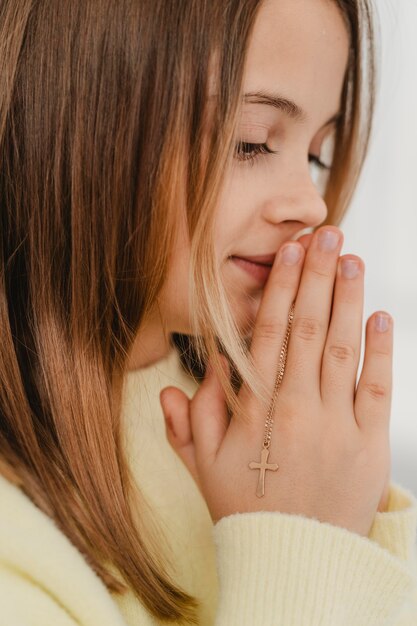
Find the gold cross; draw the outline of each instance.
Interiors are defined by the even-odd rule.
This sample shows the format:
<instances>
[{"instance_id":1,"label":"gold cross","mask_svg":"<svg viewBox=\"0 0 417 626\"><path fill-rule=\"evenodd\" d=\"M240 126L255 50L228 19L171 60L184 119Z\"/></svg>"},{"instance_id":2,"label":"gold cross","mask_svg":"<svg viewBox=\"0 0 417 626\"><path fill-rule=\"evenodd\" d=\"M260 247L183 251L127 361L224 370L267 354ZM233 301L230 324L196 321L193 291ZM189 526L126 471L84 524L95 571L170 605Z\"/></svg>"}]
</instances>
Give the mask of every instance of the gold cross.
<instances>
[{"instance_id":1,"label":"gold cross","mask_svg":"<svg viewBox=\"0 0 417 626\"><path fill-rule=\"evenodd\" d=\"M265 472L267 469L275 471L280 467L276 464L268 464L267 461L269 454L270 450L264 447L261 452L261 462L259 463L253 461L249 463L249 468L254 469L259 469L260 471L256 494L259 498L260 497L264 496L264 490Z\"/></svg>"}]
</instances>

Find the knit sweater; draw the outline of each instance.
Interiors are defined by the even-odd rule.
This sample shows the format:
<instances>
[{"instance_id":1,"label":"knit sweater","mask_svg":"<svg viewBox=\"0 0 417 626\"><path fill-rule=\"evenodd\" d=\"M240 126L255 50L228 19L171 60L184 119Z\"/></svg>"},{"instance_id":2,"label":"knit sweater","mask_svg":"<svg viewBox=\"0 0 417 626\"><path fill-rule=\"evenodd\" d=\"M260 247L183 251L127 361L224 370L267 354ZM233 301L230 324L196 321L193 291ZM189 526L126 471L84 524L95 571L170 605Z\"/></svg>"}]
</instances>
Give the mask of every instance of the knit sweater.
<instances>
[{"instance_id":1,"label":"knit sweater","mask_svg":"<svg viewBox=\"0 0 417 626\"><path fill-rule=\"evenodd\" d=\"M128 454L135 479L152 508L169 546L175 582L200 601L199 625L211 626L417 626L417 501L412 491L391 482L388 511L377 512L368 538L313 518L277 512L234 513L213 524L206 503L190 474L166 440L163 416L159 401L159 390L169 385L178 386L191 398L198 385L181 367L177 351L173 348L166 357L149 367L129 372L126 377L123 400L123 431ZM47 515L40 511L23 492L0 476L0 626L151 626L159 623L130 590L123 596L110 593L80 553Z\"/></svg>"}]
</instances>

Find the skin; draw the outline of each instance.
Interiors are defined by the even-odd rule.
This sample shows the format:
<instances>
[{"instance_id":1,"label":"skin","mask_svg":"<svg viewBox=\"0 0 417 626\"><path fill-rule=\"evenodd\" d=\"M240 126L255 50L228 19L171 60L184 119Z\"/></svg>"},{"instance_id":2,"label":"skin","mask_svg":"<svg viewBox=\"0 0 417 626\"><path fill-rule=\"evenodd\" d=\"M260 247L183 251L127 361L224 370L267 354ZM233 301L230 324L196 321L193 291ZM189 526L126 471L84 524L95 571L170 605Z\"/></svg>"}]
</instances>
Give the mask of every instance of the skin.
<instances>
[{"instance_id":1,"label":"skin","mask_svg":"<svg viewBox=\"0 0 417 626\"><path fill-rule=\"evenodd\" d=\"M313 177L319 173L317 166L309 162L309 155L320 157L322 144L332 133L335 124L326 124L338 111L348 52L348 38L343 20L335 4L327 1L319 2L313 11L307 2L288 0L279 2L264 2L249 49L245 71L244 93L262 90L274 92L294 101L306 114L306 120L295 120L285 113L271 106L249 102L243 105L236 141L258 144L266 143L272 149L280 152L275 155L259 155L251 160L235 161L225 176L224 189L220 199L215 232L216 255L235 316L243 333L247 333L253 324L264 290L229 259L231 255L253 256L276 253L284 241L295 238L303 230L318 226L326 217L327 209L319 189L314 184ZM190 332L187 294L188 288L189 245L185 223L180 226L167 281L158 299L157 307L139 334L131 357L130 370L155 362L168 351L170 332Z\"/></svg>"},{"instance_id":2,"label":"skin","mask_svg":"<svg viewBox=\"0 0 417 626\"><path fill-rule=\"evenodd\" d=\"M228 423L222 392L214 373L208 375L191 402L179 389L171 387L161 391L161 403L167 423L167 438L194 477L215 520L237 511L269 510L295 512L346 527L367 536L377 510L384 511L388 503L390 464L388 433L391 396L392 320L386 333L377 332L374 327L375 314L367 321L364 366L355 394L355 385L361 345L364 262L353 254L340 256L344 236L337 227L325 227L340 236L334 251L319 250L316 235L303 235L295 245L301 250L301 260L294 266L284 265L278 253L266 285L262 287L230 258L277 253L286 241L296 240L301 231L322 224L328 210L313 180L309 156L320 157L323 143L333 130L330 121L339 111L341 93L348 55L348 34L336 4L328 0L266 0L259 11L248 52L243 92L263 91L276 92L295 103L304 113L296 120L285 111L260 103L244 103L236 141L258 144L265 143L278 154L259 155L253 162L235 160L227 172L216 218L216 255L233 309L244 334L255 324L250 350L272 393L280 348L291 302L296 300L292 337L280 398L282 403L280 423L274 425L270 463L279 457L273 445L279 439L283 471L266 473L267 497L255 498L257 471L235 476L233 467L247 466L247 459L259 460L259 438L264 426L264 413L244 385L239 395L246 406L253 407L253 424L245 427L236 415ZM168 352L170 332L189 332L187 289L189 249L185 226L180 224L173 261L158 303L158 311L140 332L131 357L131 370L151 363ZM357 261L358 273L353 279L342 276L342 260ZM243 492L228 493L226 484L241 485ZM297 416L309 414L307 422Z\"/></svg>"}]
</instances>

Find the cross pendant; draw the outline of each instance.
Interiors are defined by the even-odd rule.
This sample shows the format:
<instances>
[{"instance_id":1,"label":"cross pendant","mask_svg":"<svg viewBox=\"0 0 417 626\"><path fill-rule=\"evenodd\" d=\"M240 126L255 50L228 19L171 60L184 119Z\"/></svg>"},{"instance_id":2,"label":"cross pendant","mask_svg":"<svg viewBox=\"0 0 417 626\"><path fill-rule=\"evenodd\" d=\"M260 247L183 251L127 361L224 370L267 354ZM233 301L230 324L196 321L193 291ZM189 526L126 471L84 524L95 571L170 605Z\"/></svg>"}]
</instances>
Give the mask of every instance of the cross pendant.
<instances>
[{"instance_id":1,"label":"cross pendant","mask_svg":"<svg viewBox=\"0 0 417 626\"><path fill-rule=\"evenodd\" d=\"M264 447L261 451L261 462L259 463L253 461L249 463L249 468L254 469L259 469L260 471L256 494L259 498L260 497L264 496L264 491L265 473L266 469L275 471L280 467L276 464L268 464L267 461L269 454L270 450Z\"/></svg>"}]
</instances>

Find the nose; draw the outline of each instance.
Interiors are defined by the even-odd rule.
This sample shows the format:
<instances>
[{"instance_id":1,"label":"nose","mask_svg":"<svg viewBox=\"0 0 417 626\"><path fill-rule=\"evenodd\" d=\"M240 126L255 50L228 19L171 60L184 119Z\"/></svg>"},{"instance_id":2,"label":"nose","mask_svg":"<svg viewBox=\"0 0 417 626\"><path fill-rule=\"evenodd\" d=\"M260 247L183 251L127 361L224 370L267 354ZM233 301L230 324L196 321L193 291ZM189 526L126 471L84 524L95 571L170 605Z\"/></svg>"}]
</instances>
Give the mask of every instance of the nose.
<instances>
[{"instance_id":1,"label":"nose","mask_svg":"<svg viewBox=\"0 0 417 626\"><path fill-rule=\"evenodd\" d=\"M281 189L274 188L274 193L264 200L262 214L264 220L276 225L285 221L300 222L300 229L319 226L326 219L328 211L325 201L314 184L311 180L298 180L289 184L281 185Z\"/></svg>"}]
</instances>

